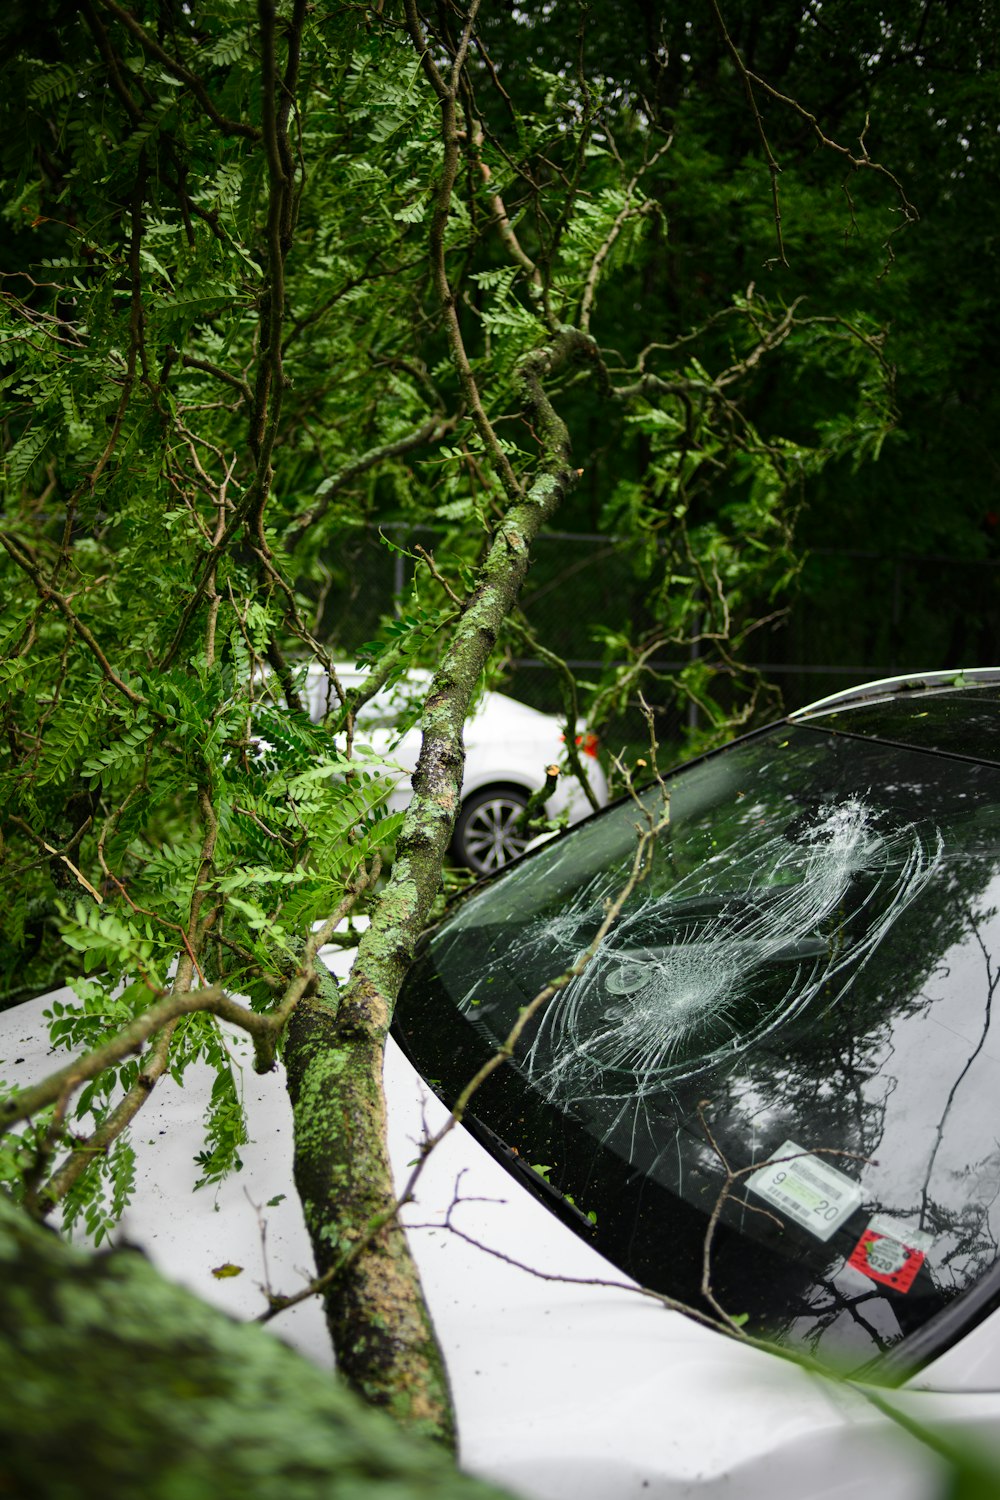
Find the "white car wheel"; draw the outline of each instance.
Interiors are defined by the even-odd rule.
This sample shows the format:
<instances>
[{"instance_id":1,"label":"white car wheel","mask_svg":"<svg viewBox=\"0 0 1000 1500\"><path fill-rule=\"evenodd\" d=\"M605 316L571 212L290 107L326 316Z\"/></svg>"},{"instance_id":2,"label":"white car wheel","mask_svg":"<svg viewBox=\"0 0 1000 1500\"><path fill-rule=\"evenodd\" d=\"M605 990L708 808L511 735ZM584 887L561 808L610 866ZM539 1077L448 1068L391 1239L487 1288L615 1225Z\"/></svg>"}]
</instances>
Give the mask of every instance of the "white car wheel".
<instances>
[{"instance_id":1,"label":"white car wheel","mask_svg":"<svg viewBox=\"0 0 1000 1500\"><path fill-rule=\"evenodd\" d=\"M528 801L527 794L515 788L486 788L470 796L464 804L456 825L453 841L453 851L457 858L477 874L491 874L520 854L530 840L531 834L515 827Z\"/></svg>"}]
</instances>

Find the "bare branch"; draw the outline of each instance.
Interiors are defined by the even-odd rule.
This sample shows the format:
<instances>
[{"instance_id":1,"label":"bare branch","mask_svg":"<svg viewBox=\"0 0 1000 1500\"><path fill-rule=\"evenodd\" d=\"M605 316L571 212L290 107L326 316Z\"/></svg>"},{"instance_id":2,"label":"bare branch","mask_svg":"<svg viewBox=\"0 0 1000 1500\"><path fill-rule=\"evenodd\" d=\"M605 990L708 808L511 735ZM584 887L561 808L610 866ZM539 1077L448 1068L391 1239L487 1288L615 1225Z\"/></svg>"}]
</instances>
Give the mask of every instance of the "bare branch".
<instances>
[{"instance_id":1,"label":"bare branch","mask_svg":"<svg viewBox=\"0 0 1000 1500\"><path fill-rule=\"evenodd\" d=\"M196 369L212 375L216 378L236 389L248 405L252 402L252 392L246 380L240 377L236 376L207 360L182 354L180 362L184 368Z\"/></svg>"},{"instance_id":2,"label":"bare branch","mask_svg":"<svg viewBox=\"0 0 1000 1500\"><path fill-rule=\"evenodd\" d=\"M779 184L780 166L773 154L754 93L755 84L776 101L785 105L810 125L819 143L824 147L844 157L855 170L870 170L886 178L896 189L905 223L915 222L919 215L907 196L900 180L884 165L871 159L863 140L868 128L867 118L859 141L861 154L857 155L826 135L815 116L795 99L783 94L764 79L748 69L728 30L719 5L719 0L708 0L721 36L743 82L770 176L777 248L777 261L784 266L788 265L782 234Z\"/></svg>"},{"instance_id":3,"label":"bare branch","mask_svg":"<svg viewBox=\"0 0 1000 1500\"><path fill-rule=\"evenodd\" d=\"M457 415L449 418L435 416L404 436L373 448L351 461L336 473L324 481L320 487L322 494L314 505L294 520L288 532L289 544L293 546L295 540L324 516L336 493L353 480L382 462L410 451L426 443L436 442L454 429L459 419Z\"/></svg>"},{"instance_id":4,"label":"bare branch","mask_svg":"<svg viewBox=\"0 0 1000 1500\"><path fill-rule=\"evenodd\" d=\"M592 307L601 272L606 259L626 222L631 218L655 208L655 204L645 203L636 207L633 202L633 195L641 179L673 145L672 133L633 177L625 189L625 203L615 219L604 240L595 253L586 277L580 305L579 326L583 332L589 332Z\"/></svg>"},{"instance_id":5,"label":"bare branch","mask_svg":"<svg viewBox=\"0 0 1000 1500\"><path fill-rule=\"evenodd\" d=\"M439 99L441 107L441 134L444 150L441 173L435 198L430 235L430 251L434 281L443 314L450 349L466 402L480 437L491 457L508 499L514 503L522 497L522 490L483 406L479 389L466 349L446 264L445 233L451 210L451 197L459 162L459 137L456 102L461 70L453 68L451 84L446 84L431 57L423 33L415 0L405 0L406 23L411 40L426 74ZM474 0L464 40L463 55L479 0Z\"/></svg>"}]
</instances>

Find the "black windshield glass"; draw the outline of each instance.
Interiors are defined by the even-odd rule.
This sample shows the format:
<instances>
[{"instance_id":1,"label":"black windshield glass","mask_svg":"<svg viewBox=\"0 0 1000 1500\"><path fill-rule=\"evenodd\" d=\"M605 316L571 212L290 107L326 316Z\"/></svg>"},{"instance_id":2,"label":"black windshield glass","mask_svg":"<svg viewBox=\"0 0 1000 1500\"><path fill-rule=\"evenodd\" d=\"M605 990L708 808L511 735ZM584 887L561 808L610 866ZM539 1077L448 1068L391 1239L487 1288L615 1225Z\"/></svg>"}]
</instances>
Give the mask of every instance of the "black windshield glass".
<instances>
[{"instance_id":1,"label":"black windshield glass","mask_svg":"<svg viewBox=\"0 0 1000 1500\"><path fill-rule=\"evenodd\" d=\"M1000 763L1000 738L997 727L1000 716L1000 688L993 685L955 691L936 691L915 696L902 693L891 698L836 709L821 716L823 726L850 733L904 743L908 745Z\"/></svg>"},{"instance_id":2,"label":"black windshield glass","mask_svg":"<svg viewBox=\"0 0 1000 1500\"><path fill-rule=\"evenodd\" d=\"M990 1033L992 999L1000 972L1000 770L801 727L784 726L706 759L670 780L670 828L659 840L651 869L584 973L552 998L523 1038L515 1059L476 1097L475 1110L487 1132L571 1199L578 1226L617 1264L644 1283L700 1306L705 1227L723 1197L711 1258L711 1291L725 1309L759 1332L857 1366L928 1322L998 1258L1000 1048ZM636 842L637 808L625 802L583 826L466 899L429 942L404 992L399 1014L404 1043L448 1099L505 1038L521 1008L584 949L628 874Z\"/></svg>"}]
</instances>

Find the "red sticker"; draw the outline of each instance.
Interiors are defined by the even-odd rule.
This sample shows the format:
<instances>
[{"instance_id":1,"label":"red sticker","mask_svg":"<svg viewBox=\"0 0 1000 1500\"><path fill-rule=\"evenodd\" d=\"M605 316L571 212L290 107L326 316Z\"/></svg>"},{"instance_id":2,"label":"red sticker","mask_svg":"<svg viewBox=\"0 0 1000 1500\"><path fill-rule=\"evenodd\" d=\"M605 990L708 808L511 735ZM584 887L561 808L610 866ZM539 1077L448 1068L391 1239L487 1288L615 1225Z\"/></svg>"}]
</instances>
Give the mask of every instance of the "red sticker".
<instances>
[{"instance_id":1,"label":"red sticker","mask_svg":"<svg viewBox=\"0 0 1000 1500\"><path fill-rule=\"evenodd\" d=\"M874 1280L888 1285L902 1293L910 1289L925 1258L925 1252L910 1247L890 1236L867 1228L848 1259L848 1264Z\"/></svg>"}]
</instances>

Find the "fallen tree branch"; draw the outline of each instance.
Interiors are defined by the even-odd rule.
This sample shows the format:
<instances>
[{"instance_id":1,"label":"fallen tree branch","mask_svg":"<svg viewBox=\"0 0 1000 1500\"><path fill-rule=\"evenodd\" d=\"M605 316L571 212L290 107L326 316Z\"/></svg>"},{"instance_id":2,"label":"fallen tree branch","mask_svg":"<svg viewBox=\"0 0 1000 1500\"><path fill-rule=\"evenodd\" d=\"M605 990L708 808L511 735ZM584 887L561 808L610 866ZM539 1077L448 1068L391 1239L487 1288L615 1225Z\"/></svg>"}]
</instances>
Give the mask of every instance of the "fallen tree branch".
<instances>
[{"instance_id":1,"label":"fallen tree branch","mask_svg":"<svg viewBox=\"0 0 1000 1500\"><path fill-rule=\"evenodd\" d=\"M384 1416L364 1409L345 1386L261 1329L235 1321L164 1278L143 1255L128 1247L96 1256L83 1253L32 1221L0 1192L0 1343L4 1352L4 1400L0 1407L0 1475L8 1494L22 1496L100 1496L102 1500L175 1500L179 1494L225 1500L303 1500L357 1494L390 1500L503 1500L499 1490L461 1473L432 1445L415 1441Z\"/></svg>"}]
</instances>

